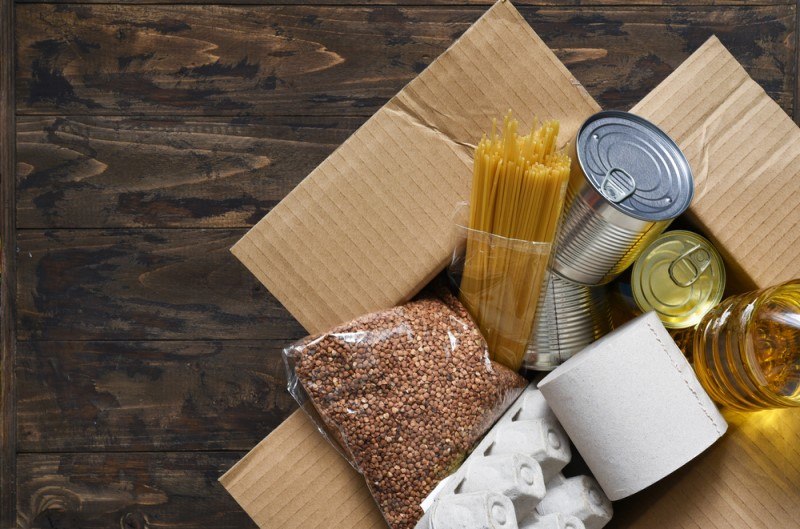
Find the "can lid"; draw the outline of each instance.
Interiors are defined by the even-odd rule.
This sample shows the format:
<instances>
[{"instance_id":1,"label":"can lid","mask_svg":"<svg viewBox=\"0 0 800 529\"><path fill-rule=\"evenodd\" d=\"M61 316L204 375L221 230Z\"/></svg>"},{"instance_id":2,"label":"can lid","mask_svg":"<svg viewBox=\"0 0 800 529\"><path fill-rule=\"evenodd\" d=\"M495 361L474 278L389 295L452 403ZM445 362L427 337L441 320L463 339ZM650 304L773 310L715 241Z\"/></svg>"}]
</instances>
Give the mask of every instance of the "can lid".
<instances>
[{"instance_id":1,"label":"can lid","mask_svg":"<svg viewBox=\"0 0 800 529\"><path fill-rule=\"evenodd\" d=\"M592 116L583 125L577 136L576 147L578 161L588 181L613 207L635 218L648 221L663 221L673 219L685 211L692 199L694 188L692 171L682 151L669 136L655 125L645 119L630 113L621 111L603 111Z\"/></svg>"},{"instance_id":2,"label":"can lid","mask_svg":"<svg viewBox=\"0 0 800 529\"><path fill-rule=\"evenodd\" d=\"M724 292L726 277L722 258L708 240L692 232L676 230L663 233L650 245L646 248L634 265L631 280L634 300L641 311L655 310L667 328L684 328L696 325L708 311L720 302Z\"/></svg>"}]
</instances>

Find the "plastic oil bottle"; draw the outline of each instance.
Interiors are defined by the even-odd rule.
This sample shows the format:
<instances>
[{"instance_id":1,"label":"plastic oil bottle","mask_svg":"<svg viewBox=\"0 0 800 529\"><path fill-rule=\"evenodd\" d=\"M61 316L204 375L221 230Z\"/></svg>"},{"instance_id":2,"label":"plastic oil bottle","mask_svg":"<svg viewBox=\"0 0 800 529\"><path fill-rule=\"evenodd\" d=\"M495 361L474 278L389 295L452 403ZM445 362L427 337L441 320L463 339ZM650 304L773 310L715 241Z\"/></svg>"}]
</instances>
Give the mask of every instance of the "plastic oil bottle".
<instances>
[{"instance_id":1,"label":"plastic oil bottle","mask_svg":"<svg viewBox=\"0 0 800 529\"><path fill-rule=\"evenodd\" d=\"M721 404L742 410L753 410L800 406L800 278L766 289L728 298L705 315L699 324L694 335L694 367L701 382L712 398Z\"/></svg>"}]
</instances>

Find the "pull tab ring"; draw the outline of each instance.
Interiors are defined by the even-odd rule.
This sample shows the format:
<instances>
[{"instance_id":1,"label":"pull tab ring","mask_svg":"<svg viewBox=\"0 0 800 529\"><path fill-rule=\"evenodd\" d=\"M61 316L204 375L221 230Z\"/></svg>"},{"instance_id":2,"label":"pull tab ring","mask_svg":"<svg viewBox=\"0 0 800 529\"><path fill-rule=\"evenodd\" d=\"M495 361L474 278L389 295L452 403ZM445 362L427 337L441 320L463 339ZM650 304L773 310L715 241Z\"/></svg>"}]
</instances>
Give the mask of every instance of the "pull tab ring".
<instances>
[{"instance_id":1,"label":"pull tab ring","mask_svg":"<svg viewBox=\"0 0 800 529\"><path fill-rule=\"evenodd\" d=\"M702 264L699 268L691 258L692 254L700 250L708 253L699 243L686 251L674 260L671 263L668 269L668 272L671 279L677 286L686 288L695 283L711 264L710 255ZM681 281L677 279L675 272L675 268L681 261L684 261L694 270L692 278L688 281Z\"/></svg>"},{"instance_id":2,"label":"pull tab ring","mask_svg":"<svg viewBox=\"0 0 800 529\"><path fill-rule=\"evenodd\" d=\"M631 196L636 190L636 183L634 178L624 170L620 168L612 167L606 173L600 185L600 191L603 196L611 202L618 203ZM612 180L613 175L618 177Z\"/></svg>"}]
</instances>

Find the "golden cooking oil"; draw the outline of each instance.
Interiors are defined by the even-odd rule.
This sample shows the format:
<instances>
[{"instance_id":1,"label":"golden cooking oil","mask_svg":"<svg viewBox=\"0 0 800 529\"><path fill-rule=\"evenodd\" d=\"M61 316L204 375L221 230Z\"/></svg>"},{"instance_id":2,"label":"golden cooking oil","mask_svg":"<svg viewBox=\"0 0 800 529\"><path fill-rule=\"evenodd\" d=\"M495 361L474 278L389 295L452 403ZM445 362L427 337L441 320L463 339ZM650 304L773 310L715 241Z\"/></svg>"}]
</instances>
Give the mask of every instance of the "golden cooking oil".
<instances>
[{"instance_id":1,"label":"golden cooking oil","mask_svg":"<svg viewBox=\"0 0 800 529\"><path fill-rule=\"evenodd\" d=\"M696 233L683 230L673 230L659 235L644 251L634 264L631 277L631 287L634 301L642 312L655 311L668 329L682 329L694 327L710 309L721 301L725 287L726 275L722 258L710 242Z\"/></svg>"},{"instance_id":2,"label":"golden cooking oil","mask_svg":"<svg viewBox=\"0 0 800 529\"><path fill-rule=\"evenodd\" d=\"M753 410L800 406L800 278L774 287L729 298L706 314L698 326L694 338L694 367L700 381L711 397L721 404L743 410Z\"/></svg>"}]
</instances>

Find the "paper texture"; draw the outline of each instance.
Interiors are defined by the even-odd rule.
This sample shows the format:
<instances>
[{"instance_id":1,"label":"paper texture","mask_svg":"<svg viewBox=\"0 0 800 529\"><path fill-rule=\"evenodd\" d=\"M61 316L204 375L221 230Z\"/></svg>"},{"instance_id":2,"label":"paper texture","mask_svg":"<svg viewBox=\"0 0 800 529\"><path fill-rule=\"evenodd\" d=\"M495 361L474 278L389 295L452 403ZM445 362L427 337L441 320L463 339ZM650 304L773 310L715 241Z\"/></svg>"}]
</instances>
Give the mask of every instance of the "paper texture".
<instances>
[{"instance_id":1,"label":"paper texture","mask_svg":"<svg viewBox=\"0 0 800 529\"><path fill-rule=\"evenodd\" d=\"M534 118L561 120L560 141L564 144L572 138L583 120L600 108L527 24L510 2L499 2L477 21L460 39L370 119L284 199L231 250L310 333L322 332L334 325L369 312L391 307L410 298L450 261L452 249L452 218L458 203L469 198L474 146L493 121L511 109L526 129Z\"/></svg>"},{"instance_id":2,"label":"paper texture","mask_svg":"<svg viewBox=\"0 0 800 529\"><path fill-rule=\"evenodd\" d=\"M540 382L538 387L597 480L610 499L617 500L630 496L670 474L694 458L716 441L727 429L727 424L701 386L691 367L654 312L649 312L624 325L590 345L553 371Z\"/></svg>"},{"instance_id":3,"label":"paper texture","mask_svg":"<svg viewBox=\"0 0 800 529\"><path fill-rule=\"evenodd\" d=\"M729 284L737 291L768 287L800 276L800 129L793 121L744 70L717 38L712 37L631 111L655 122L675 140L684 152L694 172L695 195L687 215L713 242L725 260Z\"/></svg>"}]
</instances>

